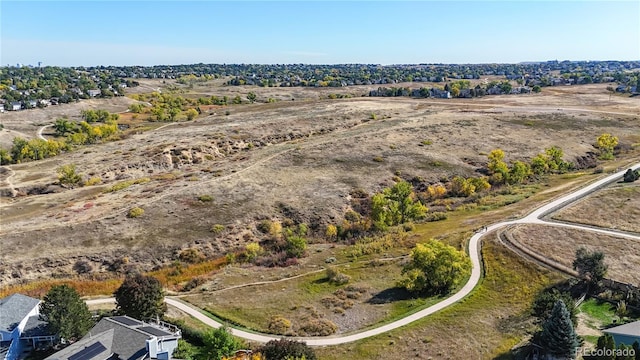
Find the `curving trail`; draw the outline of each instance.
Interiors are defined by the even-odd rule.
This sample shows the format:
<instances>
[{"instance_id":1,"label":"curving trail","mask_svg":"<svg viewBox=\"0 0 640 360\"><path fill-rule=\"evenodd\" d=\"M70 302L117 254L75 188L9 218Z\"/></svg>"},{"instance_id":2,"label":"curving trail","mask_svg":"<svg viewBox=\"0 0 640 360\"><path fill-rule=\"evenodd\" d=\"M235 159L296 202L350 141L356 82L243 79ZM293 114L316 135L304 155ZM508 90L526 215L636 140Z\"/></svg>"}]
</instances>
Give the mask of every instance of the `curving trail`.
<instances>
[{"instance_id":1,"label":"curving trail","mask_svg":"<svg viewBox=\"0 0 640 360\"><path fill-rule=\"evenodd\" d=\"M46 141L47 140L42 134L45 128L50 127L51 127L55 124L47 124L49 125L45 125L41 127L40 127L37 133L37 136L38 138Z\"/></svg>"},{"instance_id":2,"label":"curving trail","mask_svg":"<svg viewBox=\"0 0 640 360\"><path fill-rule=\"evenodd\" d=\"M546 221L542 219L547 215L562 208L579 199L621 178L627 168L590 184L584 187L550 202L540 207L521 219L497 223L487 226L486 230L473 235L469 242L469 253L472 264L472 272L469 279L462 289L448 298L441 301L420 311L390 323L364 331L350 334L327 337L295 338L304 341L311 346L323 346L343 344L363 339L384 333L401 327L418 320L445 308L459 301L471 293L481 279L481 241L482 237L500 228L516 224L541 224L573 228L633 239L640 240L640 236L633 234L572 224ZM193 306L181 301L174 297L166 297L165 302L169 305L173 306L196 318L209 326L216 328L223 326L220 322L209 317ZM253 332L232 327L231 332L236 336L252 341L263 342L282 338L278 336ZM87 300L88 304L110 303L115 301L112 297L107 299ZM635 170L640 168L640 163L630 167Z\"/></svg>"}]
</instances>

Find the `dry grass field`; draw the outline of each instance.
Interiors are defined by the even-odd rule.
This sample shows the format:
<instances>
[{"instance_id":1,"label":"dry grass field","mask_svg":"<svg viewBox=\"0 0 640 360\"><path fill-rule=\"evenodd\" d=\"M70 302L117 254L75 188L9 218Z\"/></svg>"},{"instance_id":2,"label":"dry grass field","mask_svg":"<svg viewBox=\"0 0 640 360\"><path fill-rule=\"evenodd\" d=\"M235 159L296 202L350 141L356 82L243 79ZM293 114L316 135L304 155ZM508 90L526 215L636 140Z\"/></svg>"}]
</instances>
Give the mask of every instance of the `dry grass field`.
<instances>
[{"instance_id":1,"label":"dry grass field","mask_svg":"<svg viewBox=\"0 0 640 360\"><path fill-rule=\"evenodd\" d=\"M580 230L541 225L519 225L510 231L517 242L518 241L536 252L545 256L554 261L570 268L577 249L583 246L592 251L602 251L605 255L605 263L608 267L607 277L619 281L634 284L640 284L640 242L630 239L613 237Z\"/></svg>"},{"instance_id":2,"label":"dry grass field","mask_svg":"<svg viewBox=\"0 0 640 360\"><path fill-rule=\"evenodd\" d=\"M194 246L213 258L261 238L255 226L260 219L277 218L305 222L320 235L326 224L338 222L349 205L349 193L358 187L370 193L390 185L396 173L406 178L418 176L432 182L454 175L471 175L486 162L486 154L496 148L504 149L508 161L527 159L555 144L562 147L568 161L594 150L592 145L599 134L610 131L628 145L638 143L640 110L635 99L615 96L610 100L604 84L577 87L545 88L542 94L519 96L496 96L470 100L446 99L377 98L325 99L328 92L352 93L359 96L374 87L333 89L225 87L212 83L179 90L185 96L257 92L259 101L273 96L280 102L226 106L229 116L221 112L166 126L154 123L155 130L128 134L117 141L93 145L46 160L13 165L0 174L2 196L0 208L2 247L12 251L0 253L0 284L5 284L54 275L58 278L74 274L73 265L79 260L87 261L94 272L105 272L112 264L126 258L131 265L147 271L171 263L181 249ZM95 100L45 109L0 114L5 129L35 136L38 127L65 113L76 118L82 108L102 108L113 111L124 111L132 99L120 98L105 101ZM100 177L101 184L69 190L56 185L56 169L63 164L75 164L84 178ZM127 213L134 205L146 210L140 218L127 218ZM215 224L225 225L225 230L216 234L210 231ZM18 191L19 197L10 197L10 182ZM144 86L163 88L166 84L150 82ZM200 202L198 196L211 195L212 201ZM420 146L427 139L431 145Z\"/></svg>"},{"instance_id":3,"label":"dry grass field","mask_svg":"<svg viewBox=\"0 0 640 360\"><path fill-rule=\"evenodd\" d=\"M640 233L640 201L640 186L636 183L620 183L603 189L552 215L553 219L614 229L631 232Z\"/></svg>"}]
</instances>

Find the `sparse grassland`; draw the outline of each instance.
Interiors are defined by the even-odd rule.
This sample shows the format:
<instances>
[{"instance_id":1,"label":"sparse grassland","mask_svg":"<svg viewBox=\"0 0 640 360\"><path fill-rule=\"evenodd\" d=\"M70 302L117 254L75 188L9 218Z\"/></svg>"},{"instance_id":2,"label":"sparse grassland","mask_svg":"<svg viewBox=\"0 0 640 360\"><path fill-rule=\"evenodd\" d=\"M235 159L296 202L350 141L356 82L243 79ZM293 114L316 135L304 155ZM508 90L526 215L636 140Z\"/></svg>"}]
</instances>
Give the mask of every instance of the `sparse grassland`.
<instances>
[{"instance_id":1,"label":"sparse grassland","mask_svg":"<svg viewBox=\"0 0 640 360\"><path fill-rule=\"evenodd\" d=\"M507 352L510 348L521 340L532 327L528 314L531 300L535 294L546 286L560 280L559 276L525 261L521 259L489 238L485 243L482 251L486 270L484 279L471 295L460 302L429 317L394 331L355 343L316 349L321 359L387 359L390 354L398 354L402 358L431 359L440 358L463 359L492 359Z\"/></svg>"},{"instance_id":2,"label":"sparse grassland","mask_svg":"<svg viewBox=\"0 0 640 360\"><path fill-rule=\"evenodd\" d=\"M568 267L572 266L576 251L579 247L584 246L591 250L602 251L605 255L605 262L608 266L607 277L623 282L634 284L640 284L640 242L630 239L613 237L586 231L543 225L519 225L511 231L516 241L554 261Z\"/></svg>"},{"instance_id":3,"label":"sparse grassland","mask_svg":"<svg viewBox=\"0 0 640 360\"><path fill-rule=\"evenodd\" d=\"M640 196L640 184L636 183L624 183L620 184L615 184L599 191L566 208L552 215L553 219L614 229L633 232L640 233Z\"/></svg>"}]
</instances>

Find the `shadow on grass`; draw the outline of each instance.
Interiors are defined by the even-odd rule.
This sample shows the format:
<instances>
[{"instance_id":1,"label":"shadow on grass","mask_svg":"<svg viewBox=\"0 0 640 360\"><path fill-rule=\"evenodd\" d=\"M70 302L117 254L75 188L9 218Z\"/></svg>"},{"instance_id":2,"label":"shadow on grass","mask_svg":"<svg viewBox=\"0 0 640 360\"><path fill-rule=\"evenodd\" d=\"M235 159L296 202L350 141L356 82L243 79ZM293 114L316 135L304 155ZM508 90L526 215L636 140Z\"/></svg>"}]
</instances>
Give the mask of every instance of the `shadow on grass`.
<instances>
[{"instance_id":1,"label":"shadow on grass","mask_svg":"<svg viewBox=\"0 0 640 360\"><path fill-rule=\"evenodd\" d=\"M403 288L396 287L392 288L386 289L372 296L366 303L373 304L383 304L412 299L416 298L416 296Z\"/></svg>"}]
</instances>

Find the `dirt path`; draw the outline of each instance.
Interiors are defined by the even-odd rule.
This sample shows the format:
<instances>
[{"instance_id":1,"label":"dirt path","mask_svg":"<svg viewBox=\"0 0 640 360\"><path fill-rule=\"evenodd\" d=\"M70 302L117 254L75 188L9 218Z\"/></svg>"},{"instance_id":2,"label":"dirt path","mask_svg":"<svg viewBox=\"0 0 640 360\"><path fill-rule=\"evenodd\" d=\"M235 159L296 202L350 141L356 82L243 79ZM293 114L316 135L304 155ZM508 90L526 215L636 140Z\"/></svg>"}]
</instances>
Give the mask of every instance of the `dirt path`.
<instances>
[{"instance_id":1,"label":"dirt path","mask_svg":"<svg viewBox=\"0 0 640 360\"><path fill-rule=\"evenodd\" d=\"M41 139L46 141L47 140L42 134L45 128L54 126L52 125L54 124L47 124L49 125L45 125L41 127L40 127L37 133L37 137Z\"/></svg>"}]
</instances>

